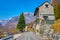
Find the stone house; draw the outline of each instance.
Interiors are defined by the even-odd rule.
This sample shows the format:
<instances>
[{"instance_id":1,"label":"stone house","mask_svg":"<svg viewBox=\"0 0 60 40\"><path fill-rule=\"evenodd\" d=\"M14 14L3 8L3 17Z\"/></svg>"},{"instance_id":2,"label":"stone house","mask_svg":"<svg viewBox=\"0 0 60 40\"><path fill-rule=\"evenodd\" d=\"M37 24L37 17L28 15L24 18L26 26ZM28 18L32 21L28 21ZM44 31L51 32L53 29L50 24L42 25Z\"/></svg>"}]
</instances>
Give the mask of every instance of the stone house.
<instances>
[{"instance_id":1,"label":"stone house","mask_svg":"<svg viewBox=\"0 0 60 40\"><path fill-rule=\"evenodd\" d=\"M36 29L40 30L41 26L43 25L44 27L44 25L49 27L49 25L53 24L55 20L54 12L54 8L49 2L45 1L43 4L36 8L34 15L36 17L36 21L35 21L34 25L36 28Z\"/></svg>"}]
</instances>

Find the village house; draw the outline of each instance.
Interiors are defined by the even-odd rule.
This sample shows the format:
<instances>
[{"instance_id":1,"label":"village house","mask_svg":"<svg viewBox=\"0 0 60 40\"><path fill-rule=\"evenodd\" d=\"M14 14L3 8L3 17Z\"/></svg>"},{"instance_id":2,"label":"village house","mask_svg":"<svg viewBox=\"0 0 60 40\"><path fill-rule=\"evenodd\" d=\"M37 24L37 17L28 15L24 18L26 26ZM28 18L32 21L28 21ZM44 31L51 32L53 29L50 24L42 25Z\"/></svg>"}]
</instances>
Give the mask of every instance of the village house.
<instances>
[{"instance_id":1,"label":"village house","mask_svg":"<svg viewBox=\"0 0 60 40\"><path fill-rule=\"evenodd\" d=\"M36 27L37 31L39 30L41 30L42 32L41 26L45 26L43 27L48 26L49 27L50 26L54 23L55 19L54 12L54 7L47 1L46 0L43 4L36 8L34 15L36 18L36 22L35 20L34 26ZM39 32L40 32L41 31L39 31Z\"/></svg>"}]
</instances>

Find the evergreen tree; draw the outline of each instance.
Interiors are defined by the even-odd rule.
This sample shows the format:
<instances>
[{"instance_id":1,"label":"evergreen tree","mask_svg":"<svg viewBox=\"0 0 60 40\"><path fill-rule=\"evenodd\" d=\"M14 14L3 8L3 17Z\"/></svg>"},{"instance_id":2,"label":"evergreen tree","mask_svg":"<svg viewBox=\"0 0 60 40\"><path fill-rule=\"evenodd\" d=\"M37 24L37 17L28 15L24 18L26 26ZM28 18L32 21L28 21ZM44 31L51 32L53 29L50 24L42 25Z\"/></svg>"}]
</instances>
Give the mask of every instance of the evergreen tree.
<instances>
[{"instance_id":1,"label":"evergreen tree","mask_svg":"<svg viewBox=\"0 0 60 40\"><path fill-rule=\"evenodd\" d=\"M18 22L17 27L22 33L23 31L23 30L25 27L25 23L24 14L22 13L19 18Z\"/></svg>"}]
</instances>

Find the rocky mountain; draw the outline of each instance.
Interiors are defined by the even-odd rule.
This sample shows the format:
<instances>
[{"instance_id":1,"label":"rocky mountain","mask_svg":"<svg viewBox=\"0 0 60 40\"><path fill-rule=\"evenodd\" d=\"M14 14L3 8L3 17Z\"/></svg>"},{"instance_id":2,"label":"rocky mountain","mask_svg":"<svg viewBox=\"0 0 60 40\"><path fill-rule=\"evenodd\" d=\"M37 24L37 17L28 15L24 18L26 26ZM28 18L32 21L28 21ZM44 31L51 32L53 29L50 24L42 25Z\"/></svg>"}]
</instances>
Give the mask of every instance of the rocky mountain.
<instances>
[{"instance_id":1,"label":"rocky mountain","mask_svg":"<svg viewBox=\"0 0 60 40\"><path fill-rule=\"evenodd\" d=\"M0 20L0 23L5 26L8 26L13 24L13 25L17 23L19 18L19 16L15 16L10 18L6 21L4 20ZM33 22L35 19L34 15L32 14L34 13L24 12L24 16L25 18L26 24Z\"/></svg>"},{"instance_id":2,"label":"rocky mountain","mask_svg":"<svg viewBox=\"0 0 60 40\"><path fill-rule=\"evenodd\" d=\"M35 18L33 13L24 12L24 15L26 24L31 24L29 23L34 22Z\"/></svg>"},{"instance_id":3,"label":"rocky mountain","mask_svg":"<svg viewBox=\"0 0 60 40\"><path fill-rule=\"evenodd\" d=\"M2 29L2 26L4 28L4 31L11 32L14 30L16 31L16 29L15 29L17 25L18 22L19 16L15 16L8 19L7 21L2 20L0 21L0 28ZM33 13L24 12L25 22L26 22L26 24L30 24L30 23L34 22L35 18L34 16ZM2 25L3 25L3 26Z\"/></svg>"},{"instance_id":4,"label":"rocky mountain","mask_svg":"<svg viewBox=\"0 0 60 40\"><path fill-rule=\"evenodd\" d=\"M0 23L0 35L4 30L4 29L2 25Z\"/></svg>"},{"instance_id":5,"label":"rocky mountain","mask_svg":"<svg viewBox=\"0 0 60 40\"><path fill-rule=\"evenodd\" d=\"M3 27L6 23L6 21L4 20L0 20L0 23Z\"/></svg>"},{"instance_id":6,"label":"rocky mountain","mask_svg":"<svg viewBox=\"0 0 60 40\"><path fill-rule=\"evenodd\" d=\"M4 27L5 29L10 30L16 27L19 17L17 16L10 18L9 19L6 23Z\"/></svg>"},{"instance_id":7,"label":"rocky mountain","mask_svg":"<svg viewBox=\"0 0 60 40\"><path fill-rule=\"evenodd\" d=\"M16 27L19 17L20 16L14 16L16 17L9 18L9 19L6 23L4 27L9 30L15 27ZM33 13L24 12L24 15L26 24L29 24L35 20L35 18L33 14Z\"/></svg>"}]
</instances>

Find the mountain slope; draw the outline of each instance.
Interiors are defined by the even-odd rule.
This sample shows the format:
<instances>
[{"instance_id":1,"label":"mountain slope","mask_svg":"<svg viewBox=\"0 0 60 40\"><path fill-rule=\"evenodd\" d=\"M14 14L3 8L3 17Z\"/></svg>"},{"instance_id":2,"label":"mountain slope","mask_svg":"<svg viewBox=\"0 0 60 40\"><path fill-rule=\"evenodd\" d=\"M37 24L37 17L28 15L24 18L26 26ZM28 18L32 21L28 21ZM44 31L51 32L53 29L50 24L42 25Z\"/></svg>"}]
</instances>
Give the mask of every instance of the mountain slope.
<instances>
[{"instance_id":1,"label":"mountain slope","mask_svg":"<svg viewBox=\"0 0 60 40\"><path fill-rule=\"evenodd\" d=\"M19 16L15 16L10 18L8 18L10 19L1 23L4 24L4 28L5 30L3 31L9 32L15 32L16 30L16 27L18 22ZM24 12L25 23L28 24L32 23L33 21L34 23L35 18L33 14L33 13ZM15 31L14 31L14 30L15 30Z\"/></svg>"},{"instance_id":2,"label":"mountain slope","mask_svg":"<svg viewBox=\"0 0 60 40\"><path fill-rule=\"evenodd\" d=\"M9 19L4 27L5 29L5 31L10 31L11 30L16 28L18 20L18 18L20 17L17 16L13 17ZM14 31L15 30L13 30L13 31Z\"/></svg>"},{"instance_id":3,"label":"mountain slope","mask_svg":"<svg viewBox=\"0 0 60 40\"><path fill-rule=\"evenodd\" d=\"M2 25L0 23L0 34L3 33L4 29Z\"/></svg>"},{"instance_id":4,"label":"mountain slope","mask_svg":"<svg viewBox=\"0 0 60 40\"><path fill-rule=\"evenodd\" d=\"M16 27L19 17L20 16L15 16L11 18L9 18L9 19L6 23L4 27L6 27L4 28L9 30L15 27ZM35 18L33 14L33 13L24 12L25 23L27 24L31 24L30 23L34 22Z\"/></svg>"},{"instance_id":5,"label":"mountain slope","mask_svg":"<svg viewBox=\"0 0 60 40\"><path fill-rule=\"evenodd\" d=\"M6 21L4 20L0 20L0 23L3 27L6 23Z\"/></svg>"},{"instance_id":6,"label":"mountain slope","mask_svg":"<svg viewBox=\"0 0 60 40\"><path fill-rule=\"evenodd\" d=\"M24 15L26 24L31 24L29 23L34 22L35 18L33 14L33 13L24 12Z\"/></svg>"}]
</instances>

